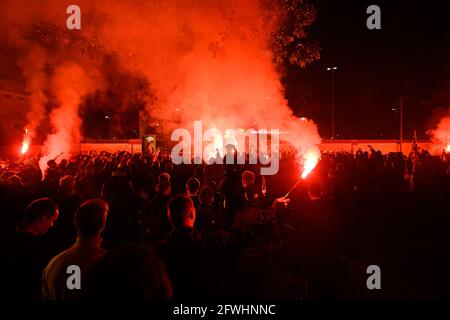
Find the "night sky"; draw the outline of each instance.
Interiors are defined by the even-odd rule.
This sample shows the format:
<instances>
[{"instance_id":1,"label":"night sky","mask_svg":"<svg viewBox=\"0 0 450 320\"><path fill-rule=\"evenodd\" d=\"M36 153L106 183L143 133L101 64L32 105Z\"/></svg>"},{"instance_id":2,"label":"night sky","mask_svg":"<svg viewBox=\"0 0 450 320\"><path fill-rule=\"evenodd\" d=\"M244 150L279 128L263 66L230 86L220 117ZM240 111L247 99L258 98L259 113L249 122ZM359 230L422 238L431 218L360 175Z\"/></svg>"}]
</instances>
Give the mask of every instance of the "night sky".
<instances>
[{"instance_id":1,"label":"night sky","mask_svg":"<svg viewBox=\"0 0 450 320\"><path fill-rule=\"evenodd\" d=\"M402 94L405 98L405 113L404 118L405 138L412 138L413 130L417 130L419 138L426 138L426 131L436 123L437 119L450 105L450 11L446 10L445 1L410 1L316 0L318 15L316 22L309 29L311 38L319 41L322 49L320 60L303 69L289 68L285 80L287 87L287 95L291 105L298 114L313 118L319 125L321 135L326 138L330 136L331 118L331 74L324 69L329 66L337 66L335 86L336 122L336 132L340 138L392 138L398 136L398 123L394 109ZM367 15L366 10L370 4L377 4L381 9L381 30L369 30L366 26Z\"/></svg>"}]
</instances>

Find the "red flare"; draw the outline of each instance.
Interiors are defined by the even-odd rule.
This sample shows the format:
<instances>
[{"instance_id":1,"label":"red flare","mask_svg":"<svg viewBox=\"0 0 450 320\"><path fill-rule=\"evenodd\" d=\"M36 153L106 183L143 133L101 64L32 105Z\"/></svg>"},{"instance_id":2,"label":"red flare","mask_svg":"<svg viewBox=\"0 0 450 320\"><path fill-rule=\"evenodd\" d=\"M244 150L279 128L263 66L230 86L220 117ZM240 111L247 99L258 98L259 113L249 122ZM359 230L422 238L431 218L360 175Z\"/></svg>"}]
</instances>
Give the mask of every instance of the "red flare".
<instances>
[{"instance_id":1,"label":"red flare","mask_svg":"<svg viewBox=\"0 0 450 320\"><path fill-rule=\"evenodd\" d=\"M21 154L24 155L29 149L29 143L25 141L22 144L21 150Z\"/></svg>"},{"instance_id":2,"label":"red flare","mask_svg":"<svg viewBox=\"0 0 450 320\"><path fill-rule=\"evenodd\" d=\"M311 173L318 163L318 162L320 155L315 153L316 152L308 152L303 156L304 160L303 171L301 175L301 178L304 179Z\"/></svg>"}]
</instances>

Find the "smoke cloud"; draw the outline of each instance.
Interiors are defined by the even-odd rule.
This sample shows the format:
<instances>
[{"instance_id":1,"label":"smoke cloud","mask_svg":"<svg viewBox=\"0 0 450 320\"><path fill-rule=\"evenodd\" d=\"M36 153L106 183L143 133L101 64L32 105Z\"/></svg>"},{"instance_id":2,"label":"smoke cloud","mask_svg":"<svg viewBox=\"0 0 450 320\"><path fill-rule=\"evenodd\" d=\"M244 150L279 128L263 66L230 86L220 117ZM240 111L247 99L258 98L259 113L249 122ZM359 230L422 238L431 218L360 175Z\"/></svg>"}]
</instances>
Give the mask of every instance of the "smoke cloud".
<instances>
[{"instance_id":1,"label":"smoke cloud","mask_svg":"<svg viewBox=\"0 0 450 320\"><path fill-rule=\"evenodd\" d=\"M24 143L30 145L34 137L36 136L38 127L44 118L46 110L45 106L47 102L47 98L44 92L46 84L45 64L46 58L43 49L33 44L25 58L19 62L23 74L26 80L26 89L30 94L29 100L30 104L30 109L26 116L27 124L25 127L26 132L24 136Z\"/></svg>"},{"instance_id":2,"label":"smoke cloud","mask_svg":"<svg viewBox=\"0 0 450 320\"><path fill-rule=\"evenodd\" d=\"M434 152L439 152L445 149L448 153L450 150L449 145L450 147L450 107L448 110L447 116L443 117L439 122L436 127L428 132L432 139L433 145L434 143L435 148Z\"/></svg>"},{"instance_id":3,"label":"smoke cloud","mask_svg":"<svg viewBox=\"0 0 450 320\"><path fill-rule=\"evenodd\" d=\"M81 121L79 117L79 107L82 99L92 88L96 88L93 81L94 76L89 77L83 68L76 64L65 64L57 68L52 79L52 89L59 106L51 111L50 117L52 126L55 132L47 136L44 146L44 156L40 159L39 164L42 171L44 171L48 160L67 157L73 152L75 147L80 143L81 138L80 129Z\"/></svg>"},{"instance_id":4,"label":"smoke cloud","mask_svg":"<svg viewBox=\"0 0 450 320\"><path fill-rule=\"evenodd\" d=\"M280 137L295 147L300 156L319 157L320 136L313 121L297 119L285 98L280 71L275 62L274 51L271 46L273 33L283 20L282 10L272 1L256 0L226 1L221 0L205 1L196 0L150 1L139 0L125 1L78 1L82 14L81 31L65 31L66 8L70 3L58 0L42 1L24 1L18 6L15 1L2 1L0 11L26 34L34 26L46 23L55 28L56 32L34 32L36 43L44 46L46 57L34 53L28 62L38 59L33 72L24 72L36 101L30 111L30 119L40 121L39 116L32 115L45 101L42 96L42 75L39 71L45 59L57 66L58 70L53 78L51 92L57 97L60 104L51 114L52 123L57 133L49 136L46 143L50 158L68 150L61 141L75 142L75 132L79 132L78 106L85 95L96 90L105 90L104 83L88 88L78 85L88 79L78 68L86 70L98 69L103 57L117 57L116 68L145 81L148 85L148 94L140 96L146 106L150 127L159 122L162 133L168 136L176 128L192 128L194 120L202 120L207 127L215 127L223 131L228 128L278 129L288 133ZM78 67L67 67L66 63L75 63Z\"/></svg>"}]
</instances>

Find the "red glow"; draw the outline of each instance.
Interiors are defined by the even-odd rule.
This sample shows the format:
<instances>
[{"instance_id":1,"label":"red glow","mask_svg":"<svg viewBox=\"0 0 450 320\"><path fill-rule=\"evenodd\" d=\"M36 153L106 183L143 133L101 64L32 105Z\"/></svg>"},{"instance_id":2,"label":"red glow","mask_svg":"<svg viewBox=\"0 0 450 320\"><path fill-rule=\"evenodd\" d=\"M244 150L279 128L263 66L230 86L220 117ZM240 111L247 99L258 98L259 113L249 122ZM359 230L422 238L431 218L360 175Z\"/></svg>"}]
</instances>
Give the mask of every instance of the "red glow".
<instances>
[{"instance_id":1,"label":"red glow","mask_svg":"<svg viewBox=\"0 0 450 320\"><path fill-rule=\"evenodd\" d=\"M25 134L23 138L21 150L21 154L24 155L29 149L31 142L31 137L29 133L28 128L25 128Z\"/></svg>"},{"instance_id":2,"label":"red glow","mask_svg":"<svg viewBox=\"0 0 450 320\"><path fill-rule=\"evenodd\" d=\"M434 153L438 154L444 150L447 152L450 152L450 108L448 114L442 118L435 128L427 132L427 133L431 135L434 146Z\"/></svg>"},{"instance_id":3,"label":"red glow","mask_svg":"<svg viewBox=\"0 0 450 320\"><path fill-rule=\"evenodd\" d=\"M77 150L77 145L81 139L79 109L88 93L105 92L113 89L125 106L130 93L127 86L109 87L111 77L123 74L138 75L135 80L133 75L129 80L152 84L152 91L158 94L158 99L153 99L153 95L138 96L145 102L149 124L154 122L162 136L171 136L173 130L179 128L189 128L195 120L201 120L209 127L216 127L223 131L227 128L238 128L286 131L285 142L299 152L299 164L305 165L304 177L315 167L315 162L302 156L310 150L317 150L321 140L316 125L309 119L296 117L288 104L277 61L277 55L273 48L273 37L283 25L288 14L283 5L270 5L265 1L246 0L226 2L218 0L204 1L144 1L138 7L135 2L98 0L85 2L84 9L92 13L92 24L84 29L82 44L74 43L64 36L49 37L50 28L44 26L35 45L28 49L29 38L19 39L15 45L17 52L30 52L15 63L22 68L30 98L30 111L27 115L27 124L33 140L40 124L49 118L49 131L42 150L41 167L45 169L45 163L61 154L66 156ZM61 23L59 2L46 0L46 10L32 10L33 6L24 6L19 10L9 10L14 0L0 2L7 3L5 12L21 12L10 18L14 23L8 32L8 39L17 34L27 34L34 29L34 21L47 21L49 26ZM224 155L224 136L215 138L206 154L208 159ZM110 74L105 72L104 67L96 57L112 52L116 58ZM59 41L69 42L67 47L75 49L68 57L66 49L60 51ZM54 41L55 46L39 46L41 41L48 38ZM49 114L47 99L51 95L53 107ZM231 141L239 151L245 149L245 145L238 146L236 141ZM46 72L48 65L54 66L51 73ZM16 31L16 25L24 28Z\"/></svg>"},{"instance_id":4,"label":"red glow","mask_svg":"<svg viewBox=\"0 0 450 320\"><path fill-rule=\"evenodd\" d=\"M21 153L22 155L26 153L29 149L29 143L24 141L22 144L21 151Z\"/></svg>"},{"instance_id":5,"label":"red glow","mask_svg":"<svg viewBox=\"0 0 450 320\"><path fill-rule=\"evenodd\" d=\"M305 179L313 170L316 166L318 162L319 158L320 155L318 153L314 152L308 152L302 157L304 158L304 162L303 171L301 175L302 179Z\"/></svg>"}]
</instances>

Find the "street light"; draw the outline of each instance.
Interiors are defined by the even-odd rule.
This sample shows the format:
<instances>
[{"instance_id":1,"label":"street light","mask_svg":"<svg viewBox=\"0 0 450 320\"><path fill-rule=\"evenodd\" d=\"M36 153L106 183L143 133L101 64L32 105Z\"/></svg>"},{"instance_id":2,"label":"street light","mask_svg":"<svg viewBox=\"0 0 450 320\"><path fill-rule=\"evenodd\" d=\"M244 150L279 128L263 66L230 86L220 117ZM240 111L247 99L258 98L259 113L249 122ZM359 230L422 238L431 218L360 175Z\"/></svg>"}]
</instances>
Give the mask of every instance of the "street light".
<instances>
[{"instance_id":1,"label":"street light","mask_svg":"<svg viewBox=\"0 0 450 320\"><path fill-rule=\"evenodd\" d=\"M109 120L108 121L108 131L109 139L112 139L112 134L111 121L111 117L107 115L106 114L105 119Z\"/></svg>"},{"instance_id":2,"label":"street light","mask_svg":"<svg viewBox=\"0 0 450 320\"><path fill-rule=\"evenodd\" d=\"M392 108L393 112L395 109L396 117L398 114L399 126L399 142L400 152L402 152L403 138L403 120L404 102L404 98L405 97L401 96L399 101L395 103L393 110ZM399 106L398 107L398 108L395 107Z\"/></svg>"},{"instance_id":3,"label":"street light","mask_svg":"<svg viewBox=\"0 0 450 320\"><path fill-rule=\"evenodd\" d=\"M331 72L331 130L332 132L331 137L334 138L335 136L335 105L334 100L335 80L335 76L334 74L337 69L336 65L331 67L327 67L326 70Z\"/></svg>"},{"instance_id":4,"label":"street light","mask_svg":"<svg viewBox=\"0 0 450 320\"><path fill-rule=\"evenodd\" d=\"M399 108L393 107L392 110L394 114L395 118L394 121L395 123L395 127L394 127L396 134L398 131L398 122L399 116L398 118L399 114Z\"/></svg>"}]
</instances>

